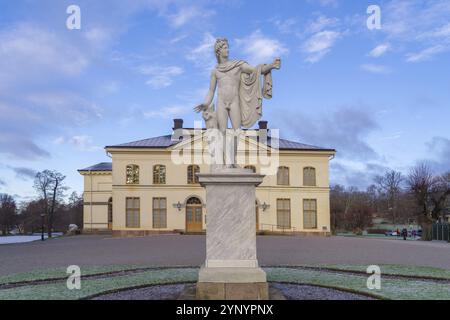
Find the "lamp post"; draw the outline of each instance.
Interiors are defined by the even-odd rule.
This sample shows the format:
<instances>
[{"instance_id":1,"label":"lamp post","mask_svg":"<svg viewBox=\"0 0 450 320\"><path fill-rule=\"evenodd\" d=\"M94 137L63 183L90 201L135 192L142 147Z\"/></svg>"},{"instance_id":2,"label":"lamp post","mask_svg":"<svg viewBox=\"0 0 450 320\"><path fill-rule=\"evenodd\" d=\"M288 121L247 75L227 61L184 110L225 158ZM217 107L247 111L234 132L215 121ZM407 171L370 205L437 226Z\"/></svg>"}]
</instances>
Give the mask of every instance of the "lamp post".
<instances>
[{"instance_id":1,"label":"lamp post","mask_svg":"<svg viewBox=\"0 0 450 320\"><path fill-rule=\"evenodd\" d=\"M42 219L41 224L41 241L44 241L44 225L45 219L44 221L46 214L42 214L40 215Z\"/></svg>"}]
</instances>

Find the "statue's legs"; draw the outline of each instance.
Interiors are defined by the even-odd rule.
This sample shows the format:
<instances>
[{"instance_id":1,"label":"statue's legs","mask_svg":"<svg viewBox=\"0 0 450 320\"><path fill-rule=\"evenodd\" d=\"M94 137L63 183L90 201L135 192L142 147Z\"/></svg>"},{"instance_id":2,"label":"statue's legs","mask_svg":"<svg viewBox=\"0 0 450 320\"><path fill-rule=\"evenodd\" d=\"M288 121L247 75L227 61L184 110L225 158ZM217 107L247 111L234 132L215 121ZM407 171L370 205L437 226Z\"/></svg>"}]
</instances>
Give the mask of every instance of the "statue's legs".
<instances>
[{"instance_id":1,"label":"statue's legs","mask_svg":"<svg viewBox=\"0 0 450 320\"><path fill-rule=\"evenodd\" d=\"M239 100L237 96L234 101L230 103L226 103L220 99L218 99L217 108L217 115L218 127L224 138L223 141L224 160L224 164L228 167L235 167L237 162L236 163L237 145L238 141L234 133L229 131L227 135L228 121L229 117L230 118L234 132L238 132L241 126L241 114L239 104Z\"/></svg>"},{"instance_id":2,"label":"statue's legs","mask_svg":"<svg viewBox=\"0 0 450 320\"><path fill-rule=\"evenodd\" d=\"M216 112L217 116L218 128L221 133L224 134L227 129L228 125L228 111L225 105L225 103L219 100L217 104L217 108Z\"/></svg>"},{"instance_id":3,"label":"statue's legs","mask_svg":"<svg viewBox=\"0 0 450 320\"><path fill-rule=\"evenodd\" d=\"M218 126L219 131L222 137L222 139L220 139L220 144L221 142L222 146L220 149L221 154L221 158L220 165L225 165L227 161L226 158L226 132L228 125L228 111L224 102L219 99L218 98L217 105L217 109L216 111Z\"/></svg>"},{"instance_id":4,"label":"statue's legs","mask_svg":"<svg viewBox=\"0 0 450 320\"><path fill-rule=\"evenodd\" d=\"M237 130L241 128L241 112L239 104L239 101L234 101L229 107L229 115L231 120L232 126L234 130Z\"/></svg>"},{"instance_id":5,"label":"statue's legs","mask_svg":"<svg viewBox=\"0 0 450 320\"><path fill-rule=\"evenodd\" d=\"M230 119L232 124L232 128L233 128L231 137L227 137L228 145L227 151L229 152L228 159L230 159L230 163L232 167L237 167L237 157L238 141L238 137L241 126L241 112L239 102L240 101L236 98L234 102L230 105L228 110Z\"/></svg>"}]
</instances>

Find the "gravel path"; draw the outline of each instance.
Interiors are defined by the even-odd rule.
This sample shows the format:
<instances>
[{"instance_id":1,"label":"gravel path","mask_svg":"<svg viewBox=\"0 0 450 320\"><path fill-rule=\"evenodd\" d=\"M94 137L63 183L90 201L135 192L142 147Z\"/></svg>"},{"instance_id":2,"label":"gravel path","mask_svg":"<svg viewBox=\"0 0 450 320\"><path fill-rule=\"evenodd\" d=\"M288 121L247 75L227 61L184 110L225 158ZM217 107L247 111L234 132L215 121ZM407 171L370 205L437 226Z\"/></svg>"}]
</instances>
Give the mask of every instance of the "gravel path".
<instances>
[{"instance_id":1,"label":"gravel path","mask_svg":"<svg viewBox=\"0 0 450 320\"><path fill-rule=\"evenodd\" d=\"M22 272L26 272L37 269L60 267L66 267L70 265L90 266L113 265L148 265L163 266L192 265L199 266L205 262L205 236L191 236L169 235L152 236L139 238L113 238L109 236L82 235L84 236L66 237L43 242L4 245L0 245L0 275ZM322 238L314 237L262 236L258 238L258 257L261 265L339 264L396 264L416 266L429 266L450 269L450 244L444 243L337 237Z\"/></svg>"},{"instance_id":2,"label":"gravel path","mask_svg":"<svg viewBox=\"0 0 450 320\"><path fill-rule=\"evenodd\" d=\"M278 283L274 283L269 285L279 291L288 300L375 300L367 296L331 289L306 285L286 284ZM187 285L164 285L162 286L155 286L137 289L128 290L104 295L93 298L92 300L177 300L180 295L185 289Z\"/></svg>"},{"instance_id":3,"label":"gravel path","mask_svg":"<svg viewBox=\"0 0 450 320\"><path fill-rule=\"evenodd\" d=\"M177 300L179 296L183 291L186 285L162 285L160 286L153 286L144 288L128 290L104 295L93 298L92 300Z\"/></svg>"},{"instance_id":4,"label":"gravel path","mask_svg":"<svg viewBox=\"0 0 450 320\"><path fill-rule=\"evenodd\" d=\"M366 296L338 290L326 288L307 285L285 284L277 283L276 283L270 285L277 289L285 296L287 300L373 300L375 299Z\"/></svg>"}]
</instances>

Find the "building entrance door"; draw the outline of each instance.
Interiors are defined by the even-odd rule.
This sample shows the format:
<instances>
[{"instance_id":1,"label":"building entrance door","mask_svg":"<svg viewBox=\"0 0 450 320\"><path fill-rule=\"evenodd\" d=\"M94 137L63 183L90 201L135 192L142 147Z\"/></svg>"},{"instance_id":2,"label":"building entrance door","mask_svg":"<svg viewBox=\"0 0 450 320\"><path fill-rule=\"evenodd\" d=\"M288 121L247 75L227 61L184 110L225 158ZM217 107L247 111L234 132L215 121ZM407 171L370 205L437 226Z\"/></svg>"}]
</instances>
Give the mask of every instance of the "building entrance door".
<instances>
[{"instance_id":1,"label":"building entrance door","mask_svg":"<svg viewBox=\"0 0 450 320\"><path fill-rule=\"evenodd\" d=\"M186 206L186 232L191 233L197 233L203 231L203 218L202 205L201 201L197 198L193 197L188 200Z\"/></svg>"}]
</instances>

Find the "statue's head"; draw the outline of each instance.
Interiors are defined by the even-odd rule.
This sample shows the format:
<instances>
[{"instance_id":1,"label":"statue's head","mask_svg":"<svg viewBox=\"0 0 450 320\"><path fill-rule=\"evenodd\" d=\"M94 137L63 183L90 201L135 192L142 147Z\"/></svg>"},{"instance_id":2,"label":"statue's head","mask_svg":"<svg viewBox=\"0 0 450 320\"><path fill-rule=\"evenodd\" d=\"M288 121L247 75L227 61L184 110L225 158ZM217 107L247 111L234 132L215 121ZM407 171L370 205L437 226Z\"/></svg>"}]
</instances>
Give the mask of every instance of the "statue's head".
<instances>
[{"instance_id":1,"label":"statue's head","mask_svg":"<svg viewBox=\"0 0 450 320\"><path fill-rule=\"evenodd\" d=\"M229 49L228 40L225 38L219 38L216 40L215 47L215 54L218 62L220 63L220 58L228 58L229 54Z\"/></svg>"}]
</instances>

